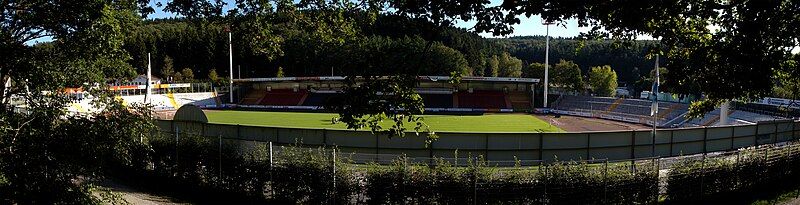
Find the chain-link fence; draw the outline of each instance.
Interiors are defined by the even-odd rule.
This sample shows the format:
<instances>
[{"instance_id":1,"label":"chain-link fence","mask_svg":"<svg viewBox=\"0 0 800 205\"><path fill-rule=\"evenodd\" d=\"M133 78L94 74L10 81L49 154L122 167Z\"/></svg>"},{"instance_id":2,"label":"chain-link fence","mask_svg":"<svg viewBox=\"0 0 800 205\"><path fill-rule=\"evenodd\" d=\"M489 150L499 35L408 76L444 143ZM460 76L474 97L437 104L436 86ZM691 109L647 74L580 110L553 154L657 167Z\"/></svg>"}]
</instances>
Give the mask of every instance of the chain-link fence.
<instances>
[{"instance_id":1,"label":"chain-link fence","mask_svg":"<svg viewBox=\"0 0 800 205\"><path fill-rule=\"evenodd\" d=\"M669 158L649 158L619 161L600 159L564 162L532 160L502 161L483 160L481 156L468 156L453 158L406 157L402 155L351 153L341 153L334 147L305 147L301 144L279 146L266 142L205 136L188 133L162 133L149 139L154 151L151 172L178 180L184 185L202 187L273 202L340 204L365 203L440 203L493 204L502 203L525 204L612 204L657 203L659 199L673 201L712 199L744 193L767 190L775 185L797 180L800 170L800 144L785 143L735 151Z\"/></svg>"}]
</instances>

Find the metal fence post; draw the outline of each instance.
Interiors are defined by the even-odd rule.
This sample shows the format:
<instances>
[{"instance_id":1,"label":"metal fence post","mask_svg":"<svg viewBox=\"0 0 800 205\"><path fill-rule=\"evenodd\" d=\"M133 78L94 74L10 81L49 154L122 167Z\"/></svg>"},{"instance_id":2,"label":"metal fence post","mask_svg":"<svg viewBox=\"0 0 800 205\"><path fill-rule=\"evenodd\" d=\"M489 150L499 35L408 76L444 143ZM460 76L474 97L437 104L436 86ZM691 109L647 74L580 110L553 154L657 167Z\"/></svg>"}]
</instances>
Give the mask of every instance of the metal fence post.
<instances>
[{"instance_id":1,"label":"metal fence post","mask_svg":"<svg viewBox=\"0 0 800 205\"><path fill-rule=\"evenodd\" d=\"M336 165L336 149L334 148L332 152L332 164L333 174L332 178L333 184L333 196L332 201L333 199L333 204L336 204L336 170L337 172Z\"/></svg>"},{"instance_id":2,"label":"metal fence post","mask_svg":"<svg viewBox=\"0 0 800 205\"><path fill-rule=\"evenodd\" d=\"M786 159L786 166L783 173L784 175L784 177L789 176L790 176L790 167L791 163L790 159L791 149L791 145L790 145L785 148L786 150L785 161Z\"/></svg>"},{"instance_id":3,"label":"metal fence post","mask_svg":"<svg viewBox=\"0 0 800 205\"><path fill-rule=\"evenodd\" d=\"M607 196L608 188L607 184L608 178L608 159L605 159L604 162L603 182L603 188L604 192L603 199L603 203L607 203Z\"/></svg>"},{"instance_id":4,"label":"metal fence post","mask_svg":"<svg viewBox=\"0 0 800 205\"><path fill-rule=\"evenodd\" d=\"M658 202L660 191L660 158L656 158L653 160L655 164L655 170L654 170L656 178L656 188L654 192L653 204L658 204Z\"/></svg>"},{"instance_id":5,"label":"metal fence post","mask_svg":"<svg viewBox=\"0 0 800 205\"><path fill-rule=\"evenodd\" d=\"M549 168L545 165L543 165L544 186L544 189L542 193L543 197L542 195L543 203L546 204L549 202L549 201L547 197L547 190L549 182L548 169Z\"/></svg>"},{"instance_id":6,"label":"metal fence post","mask_svg":"<svg viewBox=\"0 0 800 205\"><path fill-rule=\"evenodd\" d=\"M176 141L175 148L175 166L177 167L179 164L178 157L179 139L179 129L177 125L175 127L175 143Z\"/></svg>"},{"instance_id":7,"label":"metal fence post","mask_svg":"<svg viewBox=\"0 0 800 205\"><path fill-rule=\"evenodd\" d=\"M270 191L270 197L273 197L273 199L275 195L274 190L274 178L273 180L274 172L274 166L273 155L274 157L273 150L273 144L270 140L269 145L269 173L270 177L269 181L270 187L269 193Z\"/></svg>"},{"instance_id":8,"label":"metal fence post","mask_svg":"<svg viewBox=\"0 0 800 205\"><path fill-rule=\"evenodd\" d=\"M798 198L796 197L800 196L800 189L797 189L797 191L795 191L795 197ZM790 152L793 148L794 150L797 146L797 144L793 144L791 145L790 146ZM790 167L790 172L791 170L792 174L796 174L797 173L793 173L796 171L791 169L791 165ZM791 158L790 161L791 163L791 160L795 160L793 158L795 158L794 156L790 155L790 159ZM793 132L793 137L794 135L794 131ZM794 122L793 120L793 124L794 126ZM794 130L794 128L792 129Z\"/></svg>"},{"instance_id":9,"label":"metal fence post","mask_svg":"<svg viewBox=\"0 0 800 205\"><path fill-rule=\"evenodd\" d=\"M477 164L475 164L473 170L473 175L472 173L473 179L473 201L472 205L477 204L477 182L478 178L477 176L478 172L477 168L478 170ZM477 156L476 158L476 163L477 161Z\"/></svg>"},{"instance_id":10,"label":"metal fence post","mask_svg":"<svg viewBox=\"0 0 800 205\"><path fill-rule=\"evenodd\" d=\"M701 175L700 190L700 194L701 202L705 197L704 188L704 179L706 171L706 157L702 158L701 171Z\"/></svg>"},{"instance_id":11,"label":"metal fence post","mask_svg":"<svg viewBox=\"0 0 800 205\"><path fill-rule=\"evenodd\" d=\"M219 142L219 148L218 152L219 156L219 178L221 182L222 180L222 135L220 135L218 136Z\"/></svg>"}]
</instances>

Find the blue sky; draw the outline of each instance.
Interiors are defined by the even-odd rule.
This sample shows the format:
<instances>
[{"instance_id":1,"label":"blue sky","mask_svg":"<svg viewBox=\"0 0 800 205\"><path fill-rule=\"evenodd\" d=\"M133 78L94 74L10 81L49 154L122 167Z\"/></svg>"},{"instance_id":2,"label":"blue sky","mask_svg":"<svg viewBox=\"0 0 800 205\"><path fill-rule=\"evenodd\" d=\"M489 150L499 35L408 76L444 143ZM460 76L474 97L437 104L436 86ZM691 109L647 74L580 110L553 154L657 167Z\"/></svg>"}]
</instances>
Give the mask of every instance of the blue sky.
<instances>
[{"instance_id":1,"label":"blue sky","mask_svg":"<svg viewBox=\"0 0 800 205\"><path fill-rule=\"evenodd\" d=\"M542 35L546 35L546 27L541 24L541 19L539 15L528 18L522 16L520 19L522 24L514 25L514 32L511 36ZM573 37L579 35L580 31L581 31L575 20L566 20L566 26L562 26L550 25L550 35L557 37ZM157 2L164 4L169 0L152 0L150 4L155 10L156 12L147 17L150 18L161 18L174 17L175 14L163 12L163 7L156 7ZM471 22L458 22L455 26L465 28L470 28L476 23L473 21ZM235 1L233 0L224 0L228 4L224 7L226 11L233 8ZM502 0L491 0L491 6L502 4ZM495 37L487 33L482 33L479 35L486 37Z\"/></svg>"}]
</instances>

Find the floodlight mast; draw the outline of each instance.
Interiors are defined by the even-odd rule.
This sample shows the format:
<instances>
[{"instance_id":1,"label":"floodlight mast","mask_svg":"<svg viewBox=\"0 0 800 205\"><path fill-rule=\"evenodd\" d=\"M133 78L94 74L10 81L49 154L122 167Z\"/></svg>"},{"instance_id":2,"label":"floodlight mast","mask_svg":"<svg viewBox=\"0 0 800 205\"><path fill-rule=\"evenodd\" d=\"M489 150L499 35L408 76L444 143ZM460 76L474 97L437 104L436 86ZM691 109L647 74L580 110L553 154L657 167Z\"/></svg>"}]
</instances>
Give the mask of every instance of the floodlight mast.
<instances>
[{"instance_id":1,"label":"floodlight mast","mask_svg":"<svg viewBox=\"0 0 800 205\"><path fill-rule=\"evenodd\" d=\"M224 29L228 32L229 36L229 80L230 78L229 85L229 93L228 91L229 99L229 103L233 104L233 64L232 45L232 34L231 30L229 26L228 26Z\"/></svg>"},{"instance_id":2,"label":"floodlight mast","mask_svg":"<svg viewBox=\"0 0 800 205\"><path fill-rule=\"evenodd\" d=\"M151 58L151 53L148 53L147 57L148 59L148 63L146 81L147 79L146 86L146 91L144 101L143 103L150 103L152 98L152 86L151 88L152 81L152 77Z\"/></svg>"},{"instance_id":3,"label":"floodlight mast","mask_svg":"<svg viewBox=\"0 0 800 205\"><path fill-rule=\"evenodd\" d=\"M548 99L549 77L549 26L553 23L545 20L543 20L543 25L546 25L546 41L545 62L545 70L544 79L543 100L543 107L546 108L548 107Z\"/></svg>"}]
</instances>

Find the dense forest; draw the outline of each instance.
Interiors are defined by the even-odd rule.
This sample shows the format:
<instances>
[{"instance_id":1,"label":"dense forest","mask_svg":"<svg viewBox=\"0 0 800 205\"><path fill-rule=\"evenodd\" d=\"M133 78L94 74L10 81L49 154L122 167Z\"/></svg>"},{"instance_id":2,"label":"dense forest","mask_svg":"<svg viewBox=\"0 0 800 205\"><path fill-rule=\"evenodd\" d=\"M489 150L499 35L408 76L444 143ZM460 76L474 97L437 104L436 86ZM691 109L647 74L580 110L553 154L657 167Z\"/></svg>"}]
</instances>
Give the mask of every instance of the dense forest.
<instances>
[{"instance_id":1,"label":"dense forest","mask_svg":"<svg viewBox=\"0 0 800 205\"><path fill-rule=\"evenodd\" d=\"M526 68L532 63L544 63L545 40L543 36L530 36L488 39L461 28L449 27L438 29L423 21L415 21L404 17L383 15L370 24L359 25L354 40L343 42L329 42L314 38L313 32L306 32L301 28L275 22L282 27L277 32L282 38L277 52L270 54L254 54L245 46L250 37L233 32L235 76L240 68L242 77L274 77L280 68L285 76L312 76L347 75L352 70L369 71L376 74L387 73L384 69L421 68L413 70L420 75L448 75L453 72L459 72L463 75L484 76L540 76L528 73L531 69ZM133 56L131 64L142 73L147 66L147 52L152 53L153 73L163 77L166 63L173 72L189 68L199 78L205 78L213 68L222 76L228 76L228 37L224 26L219 24L200 24L181 19L159 19L147 21L133 30L123 46ZM652 60L645 59L649 47L658 43L654 41L619 42L608 40L583 40L575 38L552 38L551 42L550 59L551 66L562 60L572 61L586 74L592 66L610 65L619 75L620 86L639 81L654 67Z\"/></svg>"},{"instance_id":2,"label":"dense forest","mask_svg":"<svg viewBox=\"0 0 800 205\"><path fill-rule=\"evenodd\" d=\"M591 67L597 66L610 65L619 75L619 81L625 83L634 83L639 80L644 76L647 76L654 67L654 60L645 58L649 50L659 42L655 41L647 41L643 40L630 42L620 42L609 40L583 40L575 38L551 38L550 43L550 64L554 64L562 60L572 61L580 67L583 73L588 73ZM499 39L489 39L494 43L500 45L504 51L511 53L515 57L521 59L527 63L537 62L544 63L546 42L544 36L522 36Z\"/></svg>"}]
</instances>

